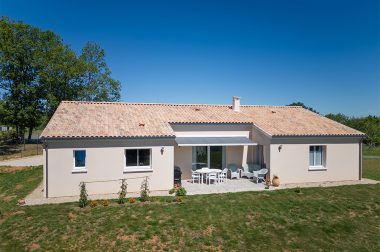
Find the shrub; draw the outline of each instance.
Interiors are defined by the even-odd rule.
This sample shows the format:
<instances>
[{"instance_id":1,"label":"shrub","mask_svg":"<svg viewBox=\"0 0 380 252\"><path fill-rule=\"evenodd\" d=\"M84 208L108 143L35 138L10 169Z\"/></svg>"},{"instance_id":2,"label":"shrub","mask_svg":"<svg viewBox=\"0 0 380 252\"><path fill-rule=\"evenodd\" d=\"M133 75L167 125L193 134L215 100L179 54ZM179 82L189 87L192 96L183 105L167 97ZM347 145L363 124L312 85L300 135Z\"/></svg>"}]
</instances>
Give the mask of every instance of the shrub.
<instances>
[{"instance_id":1,"label":"shrub","mask_svg":"<svg viewBox=\"0 0 380 252\"><path fill-rule=\"evenodd\" d=\"M175 198L175 202L182 202L183 200L183 196L176 196Z\"/></svg>"},{"instance_id":2,"label":"shrub","mask_svg":"<svg viewBox=\"0 0 380 252\"><path fill-rule=\"evenodd\" d=\"M119 193L118 203L120 204L124 204L126 201L127 185L126 180L124 179L122 179L121 187L121 191Z\"/></svg>"},{"instance_id":3,"label":"shrub","mask_svg":"<svg viewBox=\"0 0 380 252\"><path fill-rule=\"evenodd\" d=\"M177 188L176 192L176 196L185 196L187 193L186 189L184 187L181 187Z\"/></svg>"},{"instance_id":4,"label":"shrub","mask_svg":"<svg viewBox=\"0 0 380 252\"><path fill-rule=\"evenodd\" d=\"M109 206L109 201L105 199L101 201L102 205L105 207Z\"/></svg>"},{"instance_id":5,"label":"shrub","mask_svg":"<svg viewBox=\"0 0 380 252\"><path fill-rule=\"evenodd\" d=\"M83 182L81 182L80 185L80 191L79 206L82 208L88 205L88 196L86 188L86 184Z\"/></svg>"},{"instance_id":6,"label":"shrub","mask_svg":"<svg viewBox=\"0 0 380 252\"><path fill-rule=\"evenodd\" d=\"M136 199L134 198L130 198L128 199L129 203L131 203L132 204L136 202Z\"/></svg>"},{"instance_id":7,"label":"shrub","mask_svg":"<svg viewBox=\"0 0 380 252\"><path fill-rule=\"evenodd\" d=\"M0 133L0 143L3 143L10 142L17 139L17 135L15 130L12 129L12 130L2 132L1 130Z\"/></svg>"},{"instance_id":8,"label":"shrub","mask_svg":"<svg viewBox=\"0 0 380 252\"><path fill-rule=\"evenodd\" d=\"M171 194L175 193L175 188L173 188L169 190L169 194Z\"/></svg>"},{"instance_id":9,"label":"shrub","mask_svg":"<svg viewBox=\"0 0 380 252\"><path fill-rule=\"evenodd\" d=\"M301 189L302 188L298 187L296 188L295 188L294 192L299 193L301 193Z\"/></svg>"},{"instance_id":10,"label":"shrub","mask_svg":"<svg viewBox=\"0 0 380 252\"><path fill-rule=\"evenodd\" d=\"M97 206L98 204L98 202L94 200L91 200L89 204L91 208L93 208Z\"/></svg>"},{"instance_id":11,"label":"shrub","mask_svg":"<svg viewBox=\"0 0 380 252\"><path fill-rule=\"evenodd\" d=\"M150 193L149 189L148 178L146 177L143 181L141 185L140 197L140 201L142 202L149 201L149 191Z\"/></svg>"}]
</instances>

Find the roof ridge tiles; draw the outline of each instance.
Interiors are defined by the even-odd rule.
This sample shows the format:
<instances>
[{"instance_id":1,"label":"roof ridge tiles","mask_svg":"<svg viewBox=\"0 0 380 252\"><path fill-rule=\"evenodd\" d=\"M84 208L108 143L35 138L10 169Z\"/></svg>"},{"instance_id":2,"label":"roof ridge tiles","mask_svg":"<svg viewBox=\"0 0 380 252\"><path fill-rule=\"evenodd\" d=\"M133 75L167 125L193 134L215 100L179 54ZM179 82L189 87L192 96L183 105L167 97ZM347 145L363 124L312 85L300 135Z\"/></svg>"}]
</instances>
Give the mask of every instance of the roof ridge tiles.
<instances>
[{"instance_id":1,"label":"roof ridge tiles","mask_svg":"<svg viewBox=\"0 0 380 252\"><path fill-rule=\"evenodd\" d=\"M184 104L178 103L157 103L137 102L113 102L85 101L62 101L62 103L68 103L95 104L103 104L124 105L150 105L171 106L196 106L217 107L232 107L232 105L228 104L195 104L197 103L192 104L188 104L182 103ZM261 107L280 108L302 108L302 106L297 106L277 105L262 105L249 104L245 105L241 105L241 107Z\"/></svg>"}]
</instances>

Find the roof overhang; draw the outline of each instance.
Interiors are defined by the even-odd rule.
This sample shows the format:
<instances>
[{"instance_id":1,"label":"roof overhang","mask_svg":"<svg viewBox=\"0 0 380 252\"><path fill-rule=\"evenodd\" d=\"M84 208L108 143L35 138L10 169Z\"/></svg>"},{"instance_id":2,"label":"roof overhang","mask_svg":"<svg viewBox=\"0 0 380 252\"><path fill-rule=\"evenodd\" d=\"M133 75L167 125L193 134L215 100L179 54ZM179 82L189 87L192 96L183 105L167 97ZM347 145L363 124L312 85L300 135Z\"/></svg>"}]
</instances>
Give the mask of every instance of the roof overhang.
<instances>
[{"instance_id":1,"label":"roof overhang","mask_svg":"<svg viewBox=\"0 0 380 252\"><path fill-rule=\"evenodd\" d=\"M236 146L253 145L257 145L257 143L253 142L253 141L246 137L176 137L175 140L177 142L178 146Z\"/></svg>"}]
</instances>

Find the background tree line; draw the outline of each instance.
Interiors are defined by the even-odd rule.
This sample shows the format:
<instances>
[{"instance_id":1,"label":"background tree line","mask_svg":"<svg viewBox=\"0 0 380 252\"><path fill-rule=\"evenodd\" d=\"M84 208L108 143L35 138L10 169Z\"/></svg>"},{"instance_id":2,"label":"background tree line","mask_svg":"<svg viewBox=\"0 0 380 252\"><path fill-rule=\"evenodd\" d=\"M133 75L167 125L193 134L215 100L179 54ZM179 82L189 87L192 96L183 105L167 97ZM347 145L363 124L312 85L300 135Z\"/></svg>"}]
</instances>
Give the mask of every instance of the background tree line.
<instances>
[{"instance_id":1,"label":"background tree line","mask_svg":"<svg viewBox=\"0 0 380 252\"><path fill-rule=\"evenodd\" d=\"M78 56L58 35L51 31L43 31L36 27L20 22L15 22L6 17L1 17L0 23L0 123L11 125L15 128L18 140L23 140L26 128L29 132L28 138L30 139L33 129L47 123L61 101L66 100L109 101L120 101L120 82L111 78L111 72L106 63L104 50L96 43L86 43Z\"/></svg>"},{"instance_id":2,"label":"background tree line","mask_svg":"<svg viewBox=\"0 0 380 252\"><path fill-rule=\"evenodd\" d=\"M328 118L355 129L360 131L366 134L364 141L364 143L371 147L373 147L380 144L380 116L374 116L352 117L347 116L341 113L335 114L329 113L324 116ZM293 102L287 106L301 106L306 109L308 109L314 112L319 114L317 111L301 102Z\"/></svg>"}]
</instances>

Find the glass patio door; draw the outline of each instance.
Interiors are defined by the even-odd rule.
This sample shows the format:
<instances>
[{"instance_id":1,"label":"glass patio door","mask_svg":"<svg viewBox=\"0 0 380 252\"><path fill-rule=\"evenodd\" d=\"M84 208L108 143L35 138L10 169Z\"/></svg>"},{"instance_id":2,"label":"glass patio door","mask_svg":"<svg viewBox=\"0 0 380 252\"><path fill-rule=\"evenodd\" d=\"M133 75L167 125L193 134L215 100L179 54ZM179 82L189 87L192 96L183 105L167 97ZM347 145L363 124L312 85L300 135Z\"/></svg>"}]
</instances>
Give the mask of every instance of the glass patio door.
<instances>
[{"instance_id":1,"label":"glass patio door","mask_svg":"<svg viewBox=\"0 0 380 252\"><path fill-rule=\"evenodd\" d=\"M204 167L208 167L208 147L206 146L195 146L196 147L193 147L192 155L193 153L192 160L192 168L193 170L200 169Z\"/></svg>"},{"instance_id":2,"label":"glass patio door","mask_svg":"<svg viewBox=\"0 0 380 252\"><path fill-rule=\"evenodd\" d=\"M210 153L209 166L210 168L219 169L223 169L223 147L221 146L210 146Z\"/></svg>"},{"instance_id":3,"label":"glass patio door","mask_svg":"<svg viewBox=\"0 0 380 252\"><path fill-rule=\"evenodd\" d=\"M202 167L207 167L217 169L222 169L225 165L225 147L223 146L195 146L193 147L192 156L192 169L194 170L204 168Z\"/></svg>"}]
</instances>

